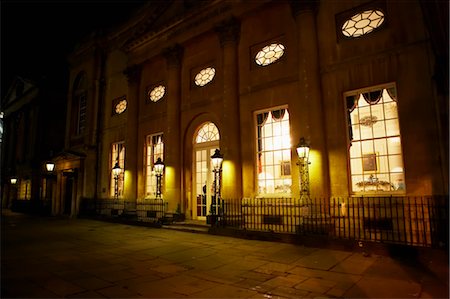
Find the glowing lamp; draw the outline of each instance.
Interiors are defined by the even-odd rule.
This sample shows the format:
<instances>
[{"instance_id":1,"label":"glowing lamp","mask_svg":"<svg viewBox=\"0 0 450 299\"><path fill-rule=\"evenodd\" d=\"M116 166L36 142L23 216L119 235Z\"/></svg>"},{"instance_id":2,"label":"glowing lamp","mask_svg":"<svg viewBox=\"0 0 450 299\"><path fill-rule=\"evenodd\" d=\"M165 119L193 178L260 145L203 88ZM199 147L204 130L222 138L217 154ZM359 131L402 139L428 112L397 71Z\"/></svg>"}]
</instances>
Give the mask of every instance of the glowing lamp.
<instances>
[{"instance_id":1,"label":"glowing lamp","mask_svg":"<svg viewBox=\"0 0 450 299\"><path fill-rule=\"evenodd\" d=\"M310 149L309 145L306 141L304 137L301 138L296 150L299 157L300 158L305 160L308 161L309 155L309 149Z\"/></svg>"},{"instance_id":2,"label":"glowing lamp","mask_svg":"<svg viewBox=\"0 0 450 299\"><path fill-rule=\"evenodd\" d=\"M157 176L158 175L162 175L163 173L165 164L162 162L161 158L158 158L156 162L154 164L154 170Z\"/></svg>"},{"instance_id":3,"label":"glowing lamp","mask_svg":"<svg viewBox=\"0 0 450 299\"><path fill-rule=\"evenodd\" d=\"M117 161L114 166L112 170L114 176L117 177L119 176L122 171L121 167L119 165L118 161Z\"/></svg>"},{"instance_id":4,"label":"glowing lamp","mask_svg":"<svg viewBox=\"0 0 450 299\"><path fill-rule=\"evenodd\" d=\"M46 168L48 172L53 172L54 168L55 168L55 164L52 162L47 162L46 164Z\"/></svg>"},{"instance_id":5,"label":"glowing lamp","mask_svg":"<svg viewBox=\"0 0 450 299\"><path fill-rule=\"evenodd\" d=\"M214 170L218 171L221 169L223 160L223 155L221 154L219 149L216 149L214 154L211 157L212 165Z\"/></svg>"},{"instance_id":6,"label":"glowing lamp","mask_svg":"<svg viewBox=\"0 0 450 299\"><path fill-rule=\"evenodd\" d=\"M12 185L15 185L16 184L18 179L16 178L11 178L10 181Z\"/></svg>"}]
</instances>

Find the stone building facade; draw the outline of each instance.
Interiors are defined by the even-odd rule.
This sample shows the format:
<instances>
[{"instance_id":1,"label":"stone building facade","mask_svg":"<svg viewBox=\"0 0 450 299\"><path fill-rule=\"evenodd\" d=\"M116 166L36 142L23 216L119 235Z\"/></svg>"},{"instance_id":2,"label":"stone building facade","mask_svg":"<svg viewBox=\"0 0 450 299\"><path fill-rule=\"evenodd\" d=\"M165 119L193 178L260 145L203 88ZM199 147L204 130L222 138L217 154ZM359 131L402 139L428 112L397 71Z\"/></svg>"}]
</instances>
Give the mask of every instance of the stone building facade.
<instances>
[{"instance_id":1,"label":"stone building facade","mask_svg":"<svg viewBox=\"0 0 450 299\"><path fill-rule=\"evenodd\" d=\"M151 200L156 197L154 164L159 157L165 164L162 186L162 197L168 204L168 211L181 211L189 219L205 220L211 203L213 175L210 156L219 148L224 157L222 172L222 198L232 200L243 198L299 198L300 190L297 145L302 137L309 143L309 195L314 198L365 196L415 196L448 194L448 87L445 80L437 80L442 56L442 33L449 28L427 20L438 11L438 4L426 4L420 1L224 1L151 1L140 9L129 21L107 32L91 34L70 56L70 75L65 148L78 155L56 156L57 190L54 195L53 213L58 214L70 203L72 216L78 213L83 198L134 204ZM117 162L123 171L116 181L111 171Z\"/></svg>"}]
</instances>

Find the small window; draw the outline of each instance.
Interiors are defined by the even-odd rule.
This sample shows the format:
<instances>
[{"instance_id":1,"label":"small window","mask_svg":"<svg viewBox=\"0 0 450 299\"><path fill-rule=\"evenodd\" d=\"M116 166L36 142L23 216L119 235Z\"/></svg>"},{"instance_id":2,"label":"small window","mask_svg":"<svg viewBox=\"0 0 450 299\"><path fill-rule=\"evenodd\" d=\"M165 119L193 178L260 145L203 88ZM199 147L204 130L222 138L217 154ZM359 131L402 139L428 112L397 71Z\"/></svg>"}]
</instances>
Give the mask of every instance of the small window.
<instances>
[{"instance_id":1,"label":"small window","mask_svg":"<svg viewBox=\"0 0 450 299\"><path fill-rule=\"evenodd\" d=\"M114 99L113 102L113 115L118 115L124 113L127 108L127 101L125 96L122 96L122 97Z\"/></svg>"},{"instance_id":2,"label":"small window","mask_svg":"<svg viewBox=\"0 0 450 299\"><path fill-rule=\"evenodd\" d=\"M367 10L355 14L350 18L346 20L341 29L343 36L355 38L370 33L380 26L384 23L384 17L385 19L384 13L380 10L374 9Z\"/></svg>"},{"instance_id":3,"label":"small window","mask_svg":"<svg viewBox=\"0 0 450 299\"><path fill-rule=\"evenodd\" d=\"M220 137L218 129L212 122L208 122L204 124L203 124L201 128L198 131L197 135L195 139L195 143L201 143L215 141L220 140Z\"/></svg>"},{"instance_id":4,"label":"small window","mask_svg":"<svg viewBox=\"0 0 450 299\"><path fill-rule=\"evenodd\" d=\"M147 95L149 100L152 102L156 102L160 100L164 97L166 88L164 85L159 85L150 90L149 90Z\"/></svg>"},{"instance_id":5,"label":"small window","mask_svg":"<svg viewBox=\"0 0 450 299\"><path fill-rule=\"evenodd\" d=\"M194 81L196 85L200 87L204 86L212 81L215 75L216 70L212 67L207 67L209 68L202 69L195 77Z\"/></svg>"},{"instance_id":6,"label":"small window","mask_svg":"<svg viewBox=\"0 0 450 299\"><path fill-rule=\"evenodd\" d=\"M277 43L273 43L263 48L257 53L255 57L255 61L258 65L262 66L266 66L271 64L278 60L279 59L284 55L285 47L284 45Z\"/></svg>"}]
</instances>

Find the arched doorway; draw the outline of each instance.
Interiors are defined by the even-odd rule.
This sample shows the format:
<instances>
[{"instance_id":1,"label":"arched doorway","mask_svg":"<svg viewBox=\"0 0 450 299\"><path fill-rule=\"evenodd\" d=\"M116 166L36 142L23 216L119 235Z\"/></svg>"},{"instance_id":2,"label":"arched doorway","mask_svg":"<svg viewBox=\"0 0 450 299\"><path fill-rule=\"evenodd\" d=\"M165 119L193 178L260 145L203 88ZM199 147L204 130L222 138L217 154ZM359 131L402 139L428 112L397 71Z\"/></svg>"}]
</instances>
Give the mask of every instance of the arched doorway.
<instances>
[{"instance_id":1,"label":"arched doorway","mask_svg":"<svg viewBox=\"0 0 450 299\"><path fill-rule=\"evenodd\" d=\"M220 135L218 129L214 123L210 122L206 122L201 125L194 135L193 142L193 167L192 184L194 192L192 192L192 201L193 219L206 220L206 216L211 213L209 212L213 196L212 191L214 177L213 176L211 161L211 157L214 153L215 149L219 148Z\"/></svg>"}]
</instances>

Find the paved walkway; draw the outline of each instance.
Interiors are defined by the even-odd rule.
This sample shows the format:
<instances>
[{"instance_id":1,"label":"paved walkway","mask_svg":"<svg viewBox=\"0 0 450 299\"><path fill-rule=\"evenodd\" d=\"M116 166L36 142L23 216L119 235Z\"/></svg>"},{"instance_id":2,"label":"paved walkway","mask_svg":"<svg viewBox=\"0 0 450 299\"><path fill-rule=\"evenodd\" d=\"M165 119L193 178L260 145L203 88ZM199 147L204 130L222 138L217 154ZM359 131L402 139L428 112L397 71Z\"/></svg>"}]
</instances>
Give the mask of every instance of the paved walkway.
<instances>
[{"instance_id":1,"label":"paved walkway","mask_svg":"<svg viewBox=\"0 0 450 299\"><path fill-rule=\"evenodd\" d=\"M448 298L448 261L435 255L424 264L403 262L389 257L373 255L365 256L360 252L351 252L312 248L289 244L192 233L103 222L93 220L58 218L41 218L10 213L2 215L2 274L1 278L2 298L18 297L22 298L43 297L95 298L99 297L120 298L337 298Z\"/></svg>"}]
</instances>

